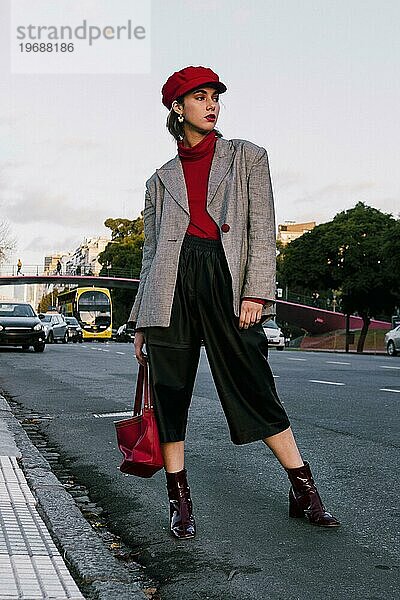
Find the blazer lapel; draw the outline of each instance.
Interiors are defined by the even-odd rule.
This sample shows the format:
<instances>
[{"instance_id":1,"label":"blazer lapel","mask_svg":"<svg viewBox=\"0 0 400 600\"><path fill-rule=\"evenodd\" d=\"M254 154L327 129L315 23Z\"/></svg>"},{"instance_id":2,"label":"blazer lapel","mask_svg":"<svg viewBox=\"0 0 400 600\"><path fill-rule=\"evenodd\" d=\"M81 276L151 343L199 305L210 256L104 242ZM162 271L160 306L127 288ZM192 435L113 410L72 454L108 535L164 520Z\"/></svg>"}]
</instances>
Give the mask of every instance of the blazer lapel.
<instances>
[{"instance_id":1,"label":"blazer lapel","mask_svg":"<svg viewBox=\"0 0 400 600\"><path fill-rule=\"evenodd\" d=\"M165 187L178 204L189 214L189 207L186 186L182 164L178 154L162 167L156 171ZM212 201L221 182L227 173L233 160L234 154L234 150L229 141L222 138L217 138L215 150L210 170L207 195L207 208Z\"/></svg>"},{"instance_id":2,"label":"blazer lapel","mask_svg":"<svg viewBox=\"0 0 400 600\"><path fill-rule=\"evenodd\" d=\"M217 138L216 143L215 151L212 162L209 177L207 199L207 207L210 205L220 184L230 168L234 157L234 150L229 141L222 138Z\"/></svg>"},{"instance_id":3,"label":"blazer lapel","mask_svg":"<svg viewBox=\"0 0 400 600\"><path fill-rule=\"evenodd\" d=\"M189 207L186 186L182 164L179 158L179 155L177 155L162 167L156 170L157 173L165 187L178 204L189 214Z\"/></svg>"}]
</instances>

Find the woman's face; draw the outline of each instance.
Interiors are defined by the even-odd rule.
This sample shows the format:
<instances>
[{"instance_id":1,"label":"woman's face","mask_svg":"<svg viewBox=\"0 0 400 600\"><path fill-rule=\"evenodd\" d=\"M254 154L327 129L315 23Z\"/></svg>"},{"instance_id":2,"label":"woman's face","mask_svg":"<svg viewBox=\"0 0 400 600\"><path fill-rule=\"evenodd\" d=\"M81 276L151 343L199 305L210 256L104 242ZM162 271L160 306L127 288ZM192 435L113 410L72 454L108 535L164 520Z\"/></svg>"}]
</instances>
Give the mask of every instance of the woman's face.
<instances>
[{"instance_id":1,"label":"woman's face","mask_svg":"<svg viewBox=\"0 0 400 600\"><path fill-rule=\"evenodd\" d=\"M184 127L188 127L202 133L207 133L213 130L217 122L220 109L219 100L219 94L217 90L212 87L203 87L190 92L184 96L184 106L180 105L175 105L179 110L175 111L184 116Z\"/></svg>"}]
</instances>

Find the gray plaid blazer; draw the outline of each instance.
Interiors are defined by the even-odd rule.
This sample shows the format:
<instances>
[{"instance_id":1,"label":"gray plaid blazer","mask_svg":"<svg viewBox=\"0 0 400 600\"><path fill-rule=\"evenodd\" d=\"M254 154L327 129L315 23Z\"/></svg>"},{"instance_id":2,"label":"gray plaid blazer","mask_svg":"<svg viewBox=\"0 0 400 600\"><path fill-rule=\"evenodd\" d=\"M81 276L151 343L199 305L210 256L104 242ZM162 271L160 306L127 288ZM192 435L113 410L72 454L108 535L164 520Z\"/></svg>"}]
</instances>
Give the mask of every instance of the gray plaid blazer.
<instances>
[{"instance_id":1,"label":"gray plaid blazer","mask_svg":"<svg viewBox=\"0 0 400 600\"><path fill-rule=\"evenodd\" d=\"M210 170L207 197L207 211L220 227L222 243L232 278L234 314L239 317L241 297L265 298L273 303L263 307L262 316L274 314L276 255L276 242L274 205L267 150L247 140L217 138L215 150ZM158 169L146 182L144 214L144 233L145 237L139 286L129 319L138 327L158 326L169 327L181 246L190 220L188 200L182 164L178 155ZM222 224L230 226L221 229Z\"/></svg>"}]
</instances>

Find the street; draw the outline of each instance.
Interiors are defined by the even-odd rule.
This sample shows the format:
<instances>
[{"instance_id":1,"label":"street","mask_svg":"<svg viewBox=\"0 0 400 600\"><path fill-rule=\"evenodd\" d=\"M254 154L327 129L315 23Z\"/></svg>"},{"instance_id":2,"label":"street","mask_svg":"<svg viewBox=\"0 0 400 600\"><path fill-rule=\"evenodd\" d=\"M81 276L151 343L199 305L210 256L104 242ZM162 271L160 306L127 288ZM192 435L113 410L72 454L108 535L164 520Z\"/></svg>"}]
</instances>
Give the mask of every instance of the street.
<instances>
[{"instance_id":1,"label":"street","mask_svg":"<svg viewBox=\"0 0 400 600\"><path fill-rule=\"evenodd\" d=\"M132 405L137 369L132 344L85 343L47 346L43 354L0 348L0 388L28 410L49 417L41 427L47 439L72 461L69 466L79 481L88 487L92 499L105 509L111 529L138 553L138 561L158 584L161 600L314 600L318 599L389 600L397 598L400 581L399 542L399 504L397 488L399 461L400 358L310 352L270 351L270 365L304 459L309 461L324 504L343 524L336 530L319 529L301 520L289 519L287 496L289 489L287 475L263 442L239 446L232 445L203 349L189 419L186 462L198 529L196 540L178 541L169 536L167 498L163 471L148 480L123 475L117 470L122 458L117 447L113 421L124 418Z\"/></svg>"}]
</instances>

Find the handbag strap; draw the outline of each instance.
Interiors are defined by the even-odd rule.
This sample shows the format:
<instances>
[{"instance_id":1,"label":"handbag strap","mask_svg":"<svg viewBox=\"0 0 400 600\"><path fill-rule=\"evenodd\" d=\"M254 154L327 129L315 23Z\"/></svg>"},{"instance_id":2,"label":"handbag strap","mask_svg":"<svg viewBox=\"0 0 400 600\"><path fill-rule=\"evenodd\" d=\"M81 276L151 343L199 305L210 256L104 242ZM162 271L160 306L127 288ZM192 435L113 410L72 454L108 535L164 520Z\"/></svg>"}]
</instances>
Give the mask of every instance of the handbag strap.
<instances>
[{"instance_id":1,"label":"handbag strap","mask_svg":"<svg viewBox=\"0 0 400 600\"><path fill-rule=\"evenodd\" d=\"M146 365L144 368L144 408L150 409L151 407L149 389L150 391L149 376L149 368L148 363L146 360Z\"/></svg>"},{"instance_id":2,"label":"handbag strap","mask_svg":"<svg viewBox=\"0 0 400 600\"><path fill-rule=\"evenodd\" d=\"M152 403L150 400L150 396L152 396L149 384L149 369L147 361L145 366L139 364L139 369L137 379L134 408L133 412L134 416L138 415L142 413L142 407L149 409L152 407ZM143 388L144 390L144 405L143 402Z\"/></svg>"},{"instance_id":3,"label":"handbag strap","mask_svg":"<svg viewBox=\"0 0 400 600\"><path fill-rule=\"evenodd\" d=\"M141 414L142 410L143 387L144 375L144 367L141 365L139 365L136 387L135 399L133 412L134 416Z\"/></svg>"}]
</instances>

